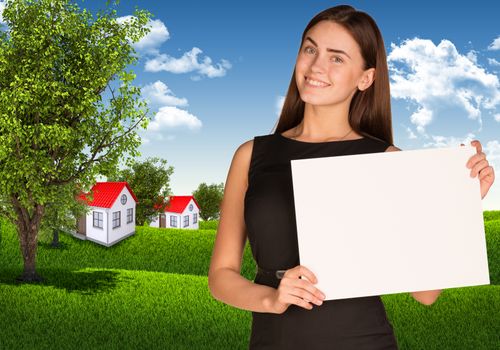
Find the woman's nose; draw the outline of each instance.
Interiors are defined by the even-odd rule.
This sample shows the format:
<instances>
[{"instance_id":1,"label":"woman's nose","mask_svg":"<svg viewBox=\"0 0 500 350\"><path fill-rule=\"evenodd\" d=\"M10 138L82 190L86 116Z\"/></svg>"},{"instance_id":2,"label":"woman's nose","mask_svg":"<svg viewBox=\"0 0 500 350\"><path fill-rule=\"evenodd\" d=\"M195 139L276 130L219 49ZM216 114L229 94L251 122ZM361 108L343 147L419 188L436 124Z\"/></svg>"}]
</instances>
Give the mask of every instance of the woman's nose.
<instances>
[{"instance_id":1,"label":"woman's nose","mask_svg":"<svg viewBox=\"0 0 500 350\"><path fill-rule=\"evenodd\" d=\"M321 55L317 55L312 62L311 69L314 72L319 73L326 72L326 65L327 63L326 56Z\"/></svg>"}]
</instances>

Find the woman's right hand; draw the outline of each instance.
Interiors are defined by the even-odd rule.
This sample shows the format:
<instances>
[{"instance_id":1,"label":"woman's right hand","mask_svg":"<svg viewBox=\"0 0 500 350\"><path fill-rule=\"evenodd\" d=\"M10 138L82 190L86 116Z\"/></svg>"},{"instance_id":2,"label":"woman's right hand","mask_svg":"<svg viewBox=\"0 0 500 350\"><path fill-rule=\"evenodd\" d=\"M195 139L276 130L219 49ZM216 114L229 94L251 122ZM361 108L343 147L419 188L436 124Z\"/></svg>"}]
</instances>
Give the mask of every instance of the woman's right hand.
<instances>
[{"instance_id":1,"label":"woman's right hand","mask_svg":"<svg viewBox=\"0 0 500 350\"><path fill-rule=\"evenodd\" d=\"M275 291L271 300L271 307L274 312L280 314L286 311L291 304L294 304L309 310L313 308L311 302L317 305L321 305L325 297L323 293L312 284L318 283L316 276L308 269L304 266L298 264L296 267L286 270L282 278L278 287ZM308 279L300 278L301 275Z\"/></svg>"}]
</instances>

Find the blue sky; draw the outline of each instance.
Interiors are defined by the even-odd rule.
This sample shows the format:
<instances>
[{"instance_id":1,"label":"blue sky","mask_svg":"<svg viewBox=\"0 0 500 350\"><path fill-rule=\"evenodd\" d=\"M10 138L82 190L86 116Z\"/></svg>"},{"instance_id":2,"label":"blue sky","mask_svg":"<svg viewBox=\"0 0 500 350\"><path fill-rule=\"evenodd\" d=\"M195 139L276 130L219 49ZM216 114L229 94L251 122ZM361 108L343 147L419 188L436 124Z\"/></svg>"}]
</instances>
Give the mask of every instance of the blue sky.
<instances>
[{"instance_id":1,"label":"blue sky","mask_svg":"<svg viewBox=\"0 0 500 350\"><path fill-rule=\"evenodd\" d=\"M135 5L154 14L151 33L136 46L140 59L134 69L137 75L135 84L142 88L143 97L150 102L152 121L148 130L141 133L144 142L140 149L142 157L158 156L167 160L175 169L171 179L171 189L176 196L190 194L201 182L212 183L225 182L232 156L239 145L255 136L270 133L276 123L281 102L290 81L302 32L309 20L323 9L343 3L328 1L188 1L122 0L118 8L119 17L132 15ZM394 144L404 150L453 146L479 139L490 163L495 169L497 180L483 202L483 210L500 209L500 29L498 22L499 4L493 1L458 2L454 1L349 1L350 5L371 15L377 22L384 38L390 67ZM104 1L79 1L79 5L94 11L104 6Z\"/></svg>"}]
</instances>

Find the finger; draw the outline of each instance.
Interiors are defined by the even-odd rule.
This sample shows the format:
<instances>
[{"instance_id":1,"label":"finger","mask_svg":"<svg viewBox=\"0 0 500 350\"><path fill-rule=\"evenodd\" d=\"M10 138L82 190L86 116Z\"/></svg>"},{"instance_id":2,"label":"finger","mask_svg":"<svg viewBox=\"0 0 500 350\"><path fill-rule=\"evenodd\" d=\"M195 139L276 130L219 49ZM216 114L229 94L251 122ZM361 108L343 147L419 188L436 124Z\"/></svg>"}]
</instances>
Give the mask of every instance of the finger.
<instances>
[{"instance_id":1,"label":"finger","mask_svg":"<svg viewBox=\"0 0 500 350\"><path fill-rule=\"evenodd\" d=\"M486 159L486 154L482 152L480 153L478 153L470 157L466 164L467 169L468 168L471 168L474 164L478 162L482 159Z\"/></svg>"},{"instance_id":2,"label":"finger","mask_svg":"<svg viewBox=\"0 0 500 350\"><path fill-rule=\"evenodd\" d=\"M311 304L303 299L299 297L291 297L293 298L291 303L295 304L296 305L304 308L310 310L313 308L312 304Z\"/></svg>"},{"instance_id":3,"label":"finger","mask_svg":"<svg viewBox=\"0 0 500 350\"><path fill-rule=\"evenodd\" d=\"M317 305L321 305L322 304L322 300L318 298L313 294L304 289L295 287L290 290L289 294L294 296L297 297L301 298L307 302L313 303Z\"/></svg>"},{"instance_id":4,"label":"finger","mask_svg":"<svg viewBox=\"0 0 500 350\"><path fill-rule=\"evenodd\" d=\"M480 161L474 165L471 171L471 177L474 177L479 173L485 168L487 168L489 165L487 161L488 160L482 160Z\"/></svg>"},{"instance_id":5,"label":"finger","mask_svg":"<svg viewBox=\"0 0 500 350\"><path fill-rule=\"evenodd\" d=\"M492 177L490 178L494 179L494 172L493 167L490 166L484 169L480 172L479 179L482 180L486 178L487 177Z\"/></svg>"},{"instance_id":6,"label":"finger","mask_svg":"<svg viewBox=\"0 0 500 350\"><path fill-rule=\"evenodd\" d=\"M306 267L302 265L298 265L296 271L298 274L297 278L298 277L300 276L304 276L312 283L317 283L318 281L316 277L313 272Z\"/></svg>"},{"instance_id":7,"label":"finger","mask_svg":"<svg viewBox=\"0 0 500 350\"><path fill-rule=\"evenodd\" d=\"M306 277L312 283L317 283L317 280L314 274L309 270L303 266L299 265L297 265L297 266L291 269L285 271L283 278L287 277L288 278L294 279L298 279L302 276Z\"/></svg>"},{"instance_id":8,"label":"finger","mask_svg":"<svg viewBox=\"0 0 500 350\"><path fill-rule=\"evenodd\" d=\"M473 140L472 142L471 140L471 145L472 145L477 148L477 153L483 152L482 151L482 147L481 143L477 140Z\"/></svg>"},{"instance_id":9,"label":"finger","mask_svg":"<svg viewBox=\"0 0 500 350\"><path fill-rule=\"evenodd\" d=\"M283 304L288 305L294 304L295 305L302 307L306 309L312 309L312 305L310 303L303 299L297 296L290 294L286 293L282 293L278 298L278 301Z\"/></svg>"},{"instance_id":10,"label":"finger","mask_svg":"<svg viewBox=\"0 0 500 350\"><path fill-rule=\"evenodd\" d=\"M314 286L309 282L304 280L303 280L298 279L293 282L295 286L296 287L301 288L305 290L311 294L309 295L311 295L319 299L323 299L326 297L324 293Z\"/></svg>"}]
</instances>

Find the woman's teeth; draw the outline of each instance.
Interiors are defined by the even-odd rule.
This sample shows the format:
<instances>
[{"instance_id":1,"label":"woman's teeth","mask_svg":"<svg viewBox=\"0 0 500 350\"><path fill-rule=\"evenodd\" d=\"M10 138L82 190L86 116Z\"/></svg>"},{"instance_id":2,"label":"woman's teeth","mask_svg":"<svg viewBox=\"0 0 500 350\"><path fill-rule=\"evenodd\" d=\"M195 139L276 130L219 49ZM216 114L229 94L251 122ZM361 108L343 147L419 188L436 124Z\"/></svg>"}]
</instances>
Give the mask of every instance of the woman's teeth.
<instances>
[{"instance_id":1,"label":"woman's teeth","mask_svg":"<svg viewBox=\"0 0 500 350\"><path fill-rule=\"evenodd\" d=\"M328 84L314 80L306 78L307 83L314 86L319 87L325 87L331 85L329 84Z\"/></svg>"}]
</instances>

